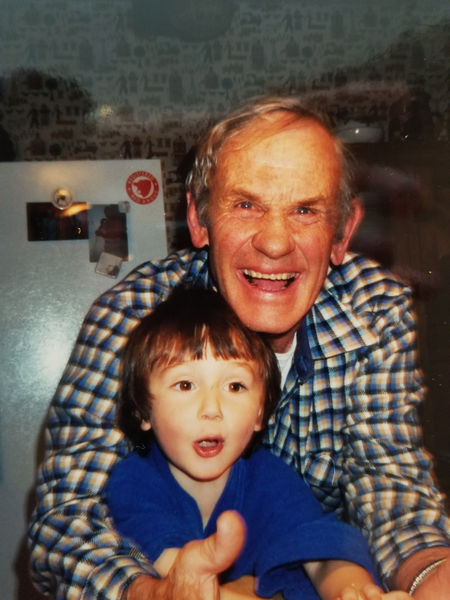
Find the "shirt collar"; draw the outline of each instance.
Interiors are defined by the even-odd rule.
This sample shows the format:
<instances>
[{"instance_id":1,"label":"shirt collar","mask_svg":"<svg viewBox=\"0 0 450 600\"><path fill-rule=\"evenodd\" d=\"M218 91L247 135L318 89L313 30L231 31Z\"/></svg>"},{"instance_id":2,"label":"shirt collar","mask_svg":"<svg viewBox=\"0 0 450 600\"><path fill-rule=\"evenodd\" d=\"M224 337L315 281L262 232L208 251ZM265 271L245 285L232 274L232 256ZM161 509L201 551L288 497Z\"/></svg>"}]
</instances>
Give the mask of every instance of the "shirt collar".
<instances>
[{"instance_id":1,"label":"shirt collar","mask_svg":"<svg viewBox=\"0 0 450 600\"><path fill-rule=\"evenodd\" d=\"M297 332L296 337L297 342L296 345L293 362L297 370L300 380L302 383L311 377L313 373L313 359L310 346L308 332L308 328L305 320L303 320Z\"/></svg>"},{"instance_id":2,"label":"shirt collar","mask_svg":"<svg viewBox=\"0 0 450 600\"><path fill-rule=\"evenodd\" d=\"M197 251L191 264L189 270L183 279L183 283L194 288L216 289L209 267L208 256L208 251L206 247L198 251Z\"/></svg>"},{"instance_id":3,"label":"shirt collar","mask_svg":"<svg viewBox=\"0 0 450 600\"><path fill-rule=\"evenodd\" d=\"M309 342L312 358L319 359L331 357L342 353L354 351L362 347L374 345L378 340L378 336L374 334L371 325L372 313L356 313L350 294L338 293L338 287L333 280L340 276L334 273L334 277L328 277L323 288L311 310L306 318Z\"/></svg>"},{"instance_id":4,"label":"shirt collar","mask_svg":"<svg viewBox=\"0 0 450 600\"><path fill-rule=\"evenodd\" d=\"M362 314L357 314L352 305L352 298L338 292L338 287L333 280L340 277L336 272L331 276L331 269L324 286L311 310L303 320L297 332L297 343L293 361L296 368L301 382L308 380L313 375L313 361L317 359L326 359L343 353L355 351L360 348L377 344L378 336L373 333L370 321L372 317L370 313Z\"/></svg>"},{"instance_id":5,"label":"shirt collar","mask_svg":"<svg viewBox=\"0 0 450 600\"><path fill-rule=\"evenodd\" d=\"M365 315L357 314L352 305L352 298L338 290L345 281L340 281L339 269L330 268L326 281L315 303L301 324L297 332L297 340L293 363L296 367L301 381L306 381L313 373L313 361L317 359L325 359L340 354L376 344L378 338L373 332L370 325L371 313ZM204 249L198 253L188 277L191 282L202 287L215 288L214 282L208 268L208 251Z\"/></svg>"}]
</instances>

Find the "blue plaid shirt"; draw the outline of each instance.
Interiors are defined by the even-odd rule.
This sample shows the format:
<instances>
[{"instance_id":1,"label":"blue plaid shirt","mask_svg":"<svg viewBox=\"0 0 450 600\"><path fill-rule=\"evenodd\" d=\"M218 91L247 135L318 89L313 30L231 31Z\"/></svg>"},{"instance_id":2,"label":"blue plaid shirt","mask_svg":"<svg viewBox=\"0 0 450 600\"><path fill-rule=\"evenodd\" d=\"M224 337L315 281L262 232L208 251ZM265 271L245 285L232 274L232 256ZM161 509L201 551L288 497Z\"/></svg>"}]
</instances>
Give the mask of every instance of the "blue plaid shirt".
<instances>
[{"instance_id":1,"label":"blue plaid shirt","mask_svg":"<svg viewBox=\"0 0 450 600\"><path fill-rule=\"evenodd\" d=\"M284 386L282 399L268 426L265 444L301 474L327 511L332 511L360 528L367 537L382 576L386 579L396 566L413 551L433 545L448 545L450 525L445 516L441 497L432 480L430 456L420 447L421 433L416 410L423 397L422 378L416 366L415 325L410 289L367 259L349 254L341 267L331 269L321 293L299 330L293 363ZM144 264L97 300L87 316L49 412L46 433L47 452L39 472L38 501L29 532L34 580L39 589L57 599L118 600L132 579L141 574L154 574L151 566L129 541L119 538L112 527L104 499L105 482L114 463L128 452L127 444L115 424L115 398L119 382L120 353L133 326L156 305L166 298L172 286L188 281L201 286L212 286L206 251L182 251L158 262Z\"/></svg>"}]
</instances>

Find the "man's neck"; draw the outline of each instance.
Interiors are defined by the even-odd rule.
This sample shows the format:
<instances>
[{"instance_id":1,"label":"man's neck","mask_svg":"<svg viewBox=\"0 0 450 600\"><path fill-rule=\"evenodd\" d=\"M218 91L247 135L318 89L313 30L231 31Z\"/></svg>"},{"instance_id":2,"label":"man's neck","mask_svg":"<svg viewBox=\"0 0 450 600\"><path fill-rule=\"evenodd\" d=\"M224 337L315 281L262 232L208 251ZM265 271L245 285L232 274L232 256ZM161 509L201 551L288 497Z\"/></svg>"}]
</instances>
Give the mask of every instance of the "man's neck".
<instances>
[{"instance_id":1,"label":"man's neck","mask_svg":"<svg viewBox=\"0 0 450 600\"><path fill-rule=\"evenodd\" d=\"M266 340L270 345L274 352L280 354L288 352L292 346L295 336L296 332L295 330L282 334L265 334L264 336Z\"/></svg>"}]
</instances>

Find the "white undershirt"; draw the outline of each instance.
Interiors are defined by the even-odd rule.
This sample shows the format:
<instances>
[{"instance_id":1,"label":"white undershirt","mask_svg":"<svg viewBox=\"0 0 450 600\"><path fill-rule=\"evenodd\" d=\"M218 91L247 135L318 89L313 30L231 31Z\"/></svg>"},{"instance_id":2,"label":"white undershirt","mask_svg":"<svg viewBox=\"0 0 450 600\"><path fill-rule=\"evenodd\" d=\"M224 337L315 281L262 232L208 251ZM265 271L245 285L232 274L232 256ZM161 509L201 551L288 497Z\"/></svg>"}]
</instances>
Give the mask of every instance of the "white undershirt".
<instances>
[{"instance_id":1,"label":"white undershirt","mask_svg":"<svg viewBox=\"0 0 450 600\"><path fill-rule=\"evenodd\" d=\"M292 363L293 358L295 350L295 337L288 351L281 353L275 353L277 358L279 367L281 374L281 388L283 388L285 382Z\"/></svg>"}]
</instances>

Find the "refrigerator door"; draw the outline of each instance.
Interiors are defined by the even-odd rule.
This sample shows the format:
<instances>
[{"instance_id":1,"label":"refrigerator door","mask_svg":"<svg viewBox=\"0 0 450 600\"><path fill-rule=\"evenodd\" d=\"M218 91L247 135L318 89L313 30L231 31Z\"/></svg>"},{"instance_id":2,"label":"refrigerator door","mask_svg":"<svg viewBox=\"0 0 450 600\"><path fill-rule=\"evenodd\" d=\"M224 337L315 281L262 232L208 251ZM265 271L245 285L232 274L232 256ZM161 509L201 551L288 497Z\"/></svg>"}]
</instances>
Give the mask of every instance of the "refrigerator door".
<instances>
[{"instance_id":1,"label":"refrigerator door","mask_svg":"<svg viewBox=\"0 0 450 600\"><path fill-rule=\"evenodd\" d=\"M97 263L90 261L89 239L28 241L26 203L53 203L55 190L63 188L70 191L72 198L67 199L64 194L56 201L100 205L118 205L127 222L129 260L121 263L117 281L133 268L146 260L165 257L167 250L160 161L156 160L118 160L114 161L36 162L0 163L0 189L1 199L0 238L1 300L0 323L1 333L0 358L2 369L0 384L0 485L1 540L8 540L8 547L15 546L16 568L25 574L27 568L23 542L28 519L28 504L34 485L36 463L42 448L42 427L49 404L74 342L84 315L95 298L115 283L114 279L96 272ZM5 560L0 568L0 580L6 581L10 576L10 562Z\"/></svg>"}]
</instances>

